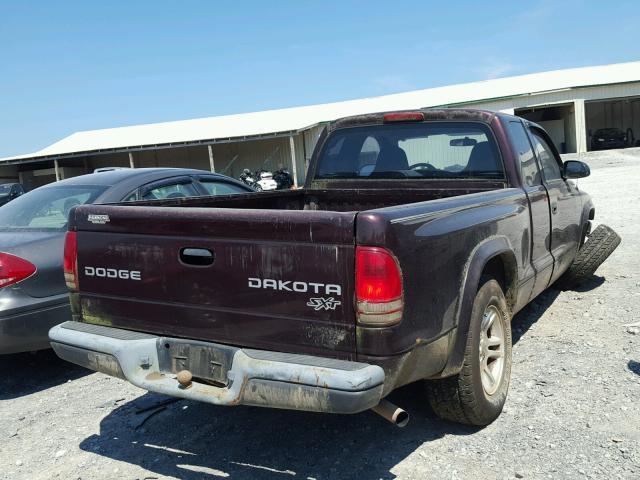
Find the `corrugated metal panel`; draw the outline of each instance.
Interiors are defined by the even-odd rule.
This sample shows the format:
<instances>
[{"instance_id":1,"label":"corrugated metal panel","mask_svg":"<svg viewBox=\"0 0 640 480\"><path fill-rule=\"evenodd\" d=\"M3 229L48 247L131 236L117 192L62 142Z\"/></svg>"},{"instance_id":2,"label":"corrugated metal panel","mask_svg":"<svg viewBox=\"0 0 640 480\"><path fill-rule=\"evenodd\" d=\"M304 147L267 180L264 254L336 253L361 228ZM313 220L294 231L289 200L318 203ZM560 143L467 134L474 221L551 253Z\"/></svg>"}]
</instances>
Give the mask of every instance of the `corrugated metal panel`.
<instances>
[{"instance_id":1,"label":"corrugated metal panel","mask_svg":"<svg viewBox=\"0 0 640 480\"><path fill-rule=\"evenodd\" d=\"M497 101L480 101L467 103L465 106L496 111L503 111L511 109L515 109L540 106L571 103L575 99L581 99L587 101L637 96L640 96L640 82L626 84L601 86L593 87L587 87L576 90L566 90L529 95L525 97L519 97L499 100Z\"/></svg>"},{"instance_id":2,"label":"corrugated metal panel","mask_svg":"<svg viewBox=\"0 0 640 480\"><path fill-rule=\"evenodd\" d=\"M261 169L272 170L278 168L279 165L290 166L290 160L288 138L279 138L267 140L213 145L212 149L216 167L216 171L237 178L242 172L244 168L254 171Z\"/></svg>"},{"instance_id":3,"label":"corrugated metal panel","mask_svg":"<svg viewBox=\"0 0 640 480\"><path fill-rule=\"evenodd\" d=\"M319 125L307 130L303 132L304 136L305 146L305 160L307 164L312 157L313 151L319 138L326 127L325 125Z\"/></svg>"}]
</instances>

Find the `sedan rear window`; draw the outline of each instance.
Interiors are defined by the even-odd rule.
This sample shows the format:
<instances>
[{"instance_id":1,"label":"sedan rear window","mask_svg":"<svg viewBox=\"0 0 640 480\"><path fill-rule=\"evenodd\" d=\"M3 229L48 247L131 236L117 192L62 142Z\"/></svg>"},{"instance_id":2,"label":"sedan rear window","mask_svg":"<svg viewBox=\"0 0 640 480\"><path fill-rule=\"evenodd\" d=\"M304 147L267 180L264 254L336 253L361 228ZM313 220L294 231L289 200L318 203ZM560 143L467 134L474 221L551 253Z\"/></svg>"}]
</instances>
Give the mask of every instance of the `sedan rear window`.
<instances>
[{"instance_id":1,"label":"sedan rear window","mask_svg":"<svg viewBox=\"0 0 640 480\"><path fill-rule=\"evenodd\" d=\"M468 178L483 179L504 179L504 169L494 140L488 127L483 124L467 122L425 122L408 124L392 124L356 127L336 131L331 135L321 153L315 177L317 179L343 178L348 179L464 179Z\"/></svg>"},{"instance_id":2,"label":"sedan rear window","mask_svg":"<svg viewBox=\"0 0 640 480\"><path fill-rule=\"evenodd\" d=\"M0 230L62 230L66 228L69 212L74 206L92 202L107 188L99 186L62 186L60 187L45 187L36 189L23 195L0 208Z\"/></svg>"}]
</instances>

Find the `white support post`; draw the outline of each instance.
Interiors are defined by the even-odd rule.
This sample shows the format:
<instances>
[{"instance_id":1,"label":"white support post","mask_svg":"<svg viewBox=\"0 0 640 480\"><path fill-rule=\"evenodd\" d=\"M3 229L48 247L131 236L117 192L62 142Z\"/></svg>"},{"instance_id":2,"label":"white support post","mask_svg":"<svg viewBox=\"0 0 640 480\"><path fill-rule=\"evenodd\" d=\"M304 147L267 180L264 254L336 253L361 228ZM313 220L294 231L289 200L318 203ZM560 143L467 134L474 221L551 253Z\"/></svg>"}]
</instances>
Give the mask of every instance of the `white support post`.
<instances>
[{"instance_id":1,"label":"white support post","mask_svg":"<svg viewBox=\"0 0 640 480\"><path fill-rule=\"evenodd\" d=\"M54 159L54 166L56 181L57 182L61 180L60 173L60 169L59 164L57 159Z\"/></svg>"},{"instance_id":2,"label":"white support post","mask_svg":"<svg viewBox=\"0 0 640 480\"><path fill-rule=\"evenodd\" d=\"M128 154L130 166L130 168L134 169L135 167L134 156L132 152L129 152Z\"/></svg>"},{"instance_id":3,"label":"white support post","mask_svg":"<svg viewBox=\"0 0 640 480\"><path fill-rule=\"evenodd\" d=\"M585 103L584 99L576 99L574 102L575 128L576 142L576 153L581 154L587 152L587 142L586 119Z\"/></svg>"},{"instance_id":4,"label":"white support post","mask_svg":"<svg viewBox=\"0 0 640 480\"><path fill-rule=\"evenodd\" d=\"M292 171L294 186L296 188L298 188L297 170L295 150L295 144L293 135L292 134L289 138L290 147L290 151L292 167Z\"/></svg>"},{"instance_id":5,"label":"white support post","mask_svg":"<svg viewBox=\"0 0 640 480\"><path fill-rule=\"evenodd\" d=\"M210 171L215 173L215 166L212 148L212 146L210 143L208 146L207 144L208 150L209 159L210 167Z\"/></svg>"}]
</instances>

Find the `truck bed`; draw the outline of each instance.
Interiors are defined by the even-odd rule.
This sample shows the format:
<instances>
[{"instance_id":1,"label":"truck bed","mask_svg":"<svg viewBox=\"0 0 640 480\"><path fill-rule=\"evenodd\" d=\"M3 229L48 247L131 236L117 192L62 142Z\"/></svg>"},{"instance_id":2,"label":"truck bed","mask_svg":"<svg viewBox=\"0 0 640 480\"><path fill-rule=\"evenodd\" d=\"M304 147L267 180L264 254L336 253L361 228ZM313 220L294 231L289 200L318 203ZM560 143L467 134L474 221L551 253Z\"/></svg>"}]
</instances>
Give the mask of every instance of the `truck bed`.
<instances>
[{"instance_id":1,"label":"truck bed","mask_svg":"<svg viewBox=\"0 0 640 480\"><path fill-rule=\"evenodd\" d=\"M121 204L142 206L258 209L267 210L315 210L341 212L354 212L452 197L469 194L490 191L507 187L503 182L487 181L472 182L464 181L430 182L429 187L418 185L413 188L409 185L402 189L393 188L383 185L376 188L355 188L355 182L344 182L342 189L311 190L307 189L283 191L263 192L256 194L243 194L227 196L203 197L192 197L132 202Z\"/></svg>"},{"instance_id":2,"label":"truck bed","mask_svg":"<svg viewBox=\"0 0 640 480\"><path fill-rule=\"evenodd\" d=\"M423 189L413 191L293 191L131 203L118 205L94 205L77 207L70 229L77 231L80 293L77 299L80 314L76 319L91 323L162 335L294 353L319 354L354 360L357 354L354 298L356 225L359 209L381 206L397 209L417 208L421 211L440 208L439 202L423 202L445 196L468 193L469 189ZM198 265L198 258L184 259L183 252L193 249L211 252L213 259L211 265ZM127 278L109 278L109 272L122 272ZM483 185L482 192L494 185Z\"/></svg>"}]
</instances>

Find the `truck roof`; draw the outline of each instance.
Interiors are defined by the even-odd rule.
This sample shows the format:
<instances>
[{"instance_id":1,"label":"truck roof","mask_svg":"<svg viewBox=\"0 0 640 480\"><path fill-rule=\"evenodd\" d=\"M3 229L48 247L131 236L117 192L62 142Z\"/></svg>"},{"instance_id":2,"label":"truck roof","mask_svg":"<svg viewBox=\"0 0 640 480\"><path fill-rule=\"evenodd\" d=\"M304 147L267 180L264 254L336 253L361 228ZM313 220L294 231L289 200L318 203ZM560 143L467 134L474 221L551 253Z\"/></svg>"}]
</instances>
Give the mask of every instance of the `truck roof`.
<instances>
[{"instance_id":1,"label":"truck roof","mask_svg":"<svg viewBox=\"0 0 640 480\"><path fill-rule=\"evenodd\" d=\"M426 109L405 110L381 112L352 116L341 118L330 123L328 129L329 131L341 128L347 128L352 126L370 124L379 124L383 123L384 116L391 113L422 113L424 116L424 120L438 120L442 121L446 120L455 121L477 121L485 123L490 123L498 115L506 115L491 111L485 110L466 108L424 108Z\"/></svg>"}]
</instances>

